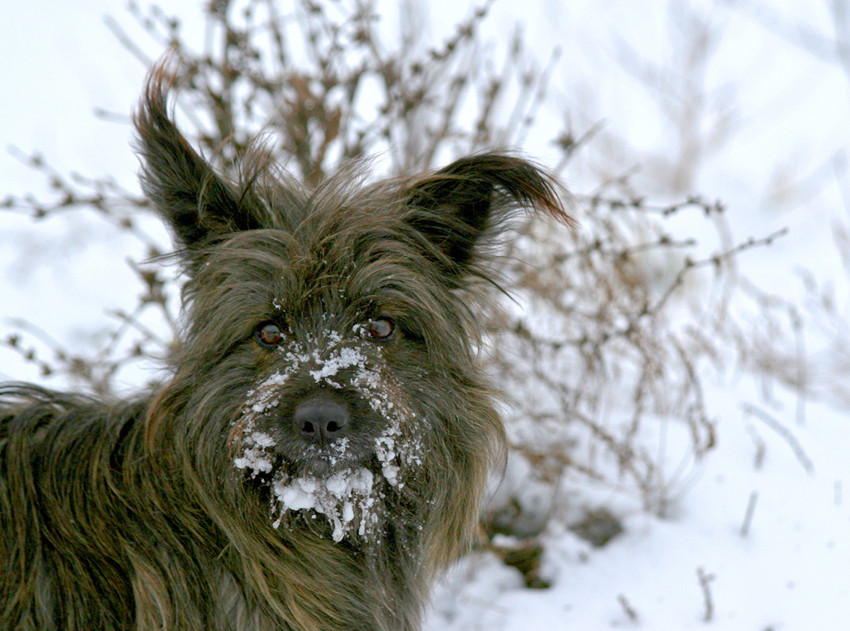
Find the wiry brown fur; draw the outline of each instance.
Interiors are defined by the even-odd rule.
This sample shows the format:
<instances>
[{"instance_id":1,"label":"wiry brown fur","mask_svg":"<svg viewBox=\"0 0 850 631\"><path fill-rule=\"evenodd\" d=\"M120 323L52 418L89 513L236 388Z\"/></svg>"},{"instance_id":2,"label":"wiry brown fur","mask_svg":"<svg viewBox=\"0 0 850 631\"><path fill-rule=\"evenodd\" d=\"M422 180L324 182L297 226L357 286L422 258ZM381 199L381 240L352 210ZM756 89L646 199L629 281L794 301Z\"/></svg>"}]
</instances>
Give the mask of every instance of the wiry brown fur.
<instances>
[{"instance_id":1,"label":"wiry brown fur","mask_svg":"<svg viewBox=\"0 0 850 631\"><path fill-rule=\"evenodd\" d=\"M185 288L185 332L173 357L173 378L157 391L132 401L104 401L16 384L0 388L0 628L28 630L172 630L411 631L418 629L431 578L466 549L475 525L488 470L501 449L503 429L476 358L475 280L494 280L485 243L511 212L523 206L536 205L566 221L551 179L526 161L500 153L470 156L434 173L361 186L362 174L353 168L310 192L250 156L237 183L226 181L195 153L170 120L166 106L166 72L153 72L136 118L145 192L176 234L190 278ZM367 470L375 479L375 514L357 513L352 524L375 520L374 531L335 533L329 520L305 510L280 510L278 529L274 521L273 475L286 481L309 474L308 452L287 427L297 402L314 395L337 398L353 414L349 460L332 471ZM275 466L270 472L233 466L250 433L262 430L276 441L265 453ZM396 448L415 450L415 456L380 460L371 451L391 423L397 423ZM376 319L389 319L398 329L389 340L372 340L355 333ZM273 350L258 344L257 328L270 321L285 337ZM397 481L382 465L399 463ZM329 363L348 352L356 361Z\"/></svg>"}]
</instances>

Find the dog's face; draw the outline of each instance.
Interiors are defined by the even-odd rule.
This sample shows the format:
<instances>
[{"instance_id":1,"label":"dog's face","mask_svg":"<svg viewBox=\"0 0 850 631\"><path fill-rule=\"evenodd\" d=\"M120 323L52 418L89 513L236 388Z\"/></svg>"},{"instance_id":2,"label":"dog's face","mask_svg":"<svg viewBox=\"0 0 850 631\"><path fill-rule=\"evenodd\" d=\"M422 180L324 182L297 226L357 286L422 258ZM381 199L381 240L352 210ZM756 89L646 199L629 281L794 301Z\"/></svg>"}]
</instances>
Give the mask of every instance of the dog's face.
<instances>
[{"instance_id":1,"label":"dog's face","mask_svg":"<svg viewBox=\"0 0 850 631\"><path fill-rule=\"evenodd\" d=\"M509 212L522 205L538 205L565 220L552 181L526 161L494 153L464 158L435 173L361 186L358 172L342 173L312 192L267 169L244 173L240 186L226 181L195 153L167 116L163 73L153 75L136 120L143 162L142 179L145 192L177 235L190 277L187 287L187 332L176 361L176 382L191 392L192 413L206 420L198 444L216 444L214 433L226 427L228 464L246 483L264 488L273 506L275 524L324 516L335 541L352 532L366 537L378 528L383 507L393 503L393 513L427 510L430 504L455 501L457 514L472 513L484 482L485 470L502 430L475 361L474 342L478 328L470 287L474 278L492 280L481 246Z\"/></svg>"},{"instance_id":2,"label":"dog's face","mask_svg":"<svg viewBox=\"0 0 850 631\"><path fill-rule=\"evenodd\" d=\"M421 468L427 451L449 467L457 446L446 446L445 438L461 430L456 416L470 406L464 398L481 399L480 385L470 346L468 310L454 284L439 281L440 272L392 202L377 208L352 194L339 203L312 206L304 213L294 213L290 196L288 215L309 215L294 228L257 229L230 234L209 250L190 281L192 303L184 354L199 360L207 382L229 390L227 397L211 392L209 401L226 401L233 421L230 431L232 464L252 481L269 487L279 516L293 509L307 509L326 515L334 525L333 536L340 539L350 528L367 535L388 497L415 491L428 474Z\"/></svg>"}]
</instances>

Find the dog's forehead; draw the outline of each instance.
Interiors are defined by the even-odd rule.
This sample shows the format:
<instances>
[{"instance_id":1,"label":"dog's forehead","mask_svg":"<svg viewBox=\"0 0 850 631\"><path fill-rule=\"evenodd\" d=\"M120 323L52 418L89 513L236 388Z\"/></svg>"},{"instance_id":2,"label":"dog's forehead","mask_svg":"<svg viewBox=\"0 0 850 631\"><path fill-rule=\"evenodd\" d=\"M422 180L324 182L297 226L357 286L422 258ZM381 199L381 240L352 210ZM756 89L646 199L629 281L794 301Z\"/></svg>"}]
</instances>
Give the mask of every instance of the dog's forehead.
<instances>
[{"instance_id":1,"label":"dog's forehead","mask_svg":"<svg viewBox=\"0 0 850 631\"><path fill-rule=\"evenodd\" d=\"M237 235L214 256L199 283L200 287L219 288L215 293L241 301L248 300L272 301L276 310L294 313L308 311L314 312L321 308L338 310L341 306L352 301L355 293L373 293L380 290L378 277L368 273L371 268L351 242L337 241L332 238L297 239L290 233L280 230L263 230ZM364 286L363 271L373 277L365 282L373 285L369 288Z\"/></svg>"}]
</instances>

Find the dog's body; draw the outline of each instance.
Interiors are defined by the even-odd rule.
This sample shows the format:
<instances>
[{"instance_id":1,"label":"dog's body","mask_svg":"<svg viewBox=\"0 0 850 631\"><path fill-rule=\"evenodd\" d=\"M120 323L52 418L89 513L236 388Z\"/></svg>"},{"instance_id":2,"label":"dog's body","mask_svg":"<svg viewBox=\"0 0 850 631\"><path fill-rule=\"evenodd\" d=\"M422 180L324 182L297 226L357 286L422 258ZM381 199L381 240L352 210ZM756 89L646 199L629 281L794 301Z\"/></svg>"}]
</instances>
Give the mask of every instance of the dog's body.
<instances>
[{"instance_id":1,"label":"dog's body","mask_svg":"<svg viewBox=\"0 0 850 631\"><path fill-rule=\"evenodd\" d=\"M493 281L480 247L510 212L524 205L539 206L566 221L551 179L525 161L496 153L465 158L436 173L357 187L358 173L341 174L312 192L255 165L236 184L223 180L192 150L167 116L164 72L153 73L137 119L145 193L176 233L189 277L185 290L186 330L172 358L173 378L158 391L133 401L108 402L17 385L0 388L0 629L35 630L414 631L418 627L432 577L465 550L475 526L488 470L501 449L503 429L476 360L475 280Z\"/></svg>"}]
</instances>

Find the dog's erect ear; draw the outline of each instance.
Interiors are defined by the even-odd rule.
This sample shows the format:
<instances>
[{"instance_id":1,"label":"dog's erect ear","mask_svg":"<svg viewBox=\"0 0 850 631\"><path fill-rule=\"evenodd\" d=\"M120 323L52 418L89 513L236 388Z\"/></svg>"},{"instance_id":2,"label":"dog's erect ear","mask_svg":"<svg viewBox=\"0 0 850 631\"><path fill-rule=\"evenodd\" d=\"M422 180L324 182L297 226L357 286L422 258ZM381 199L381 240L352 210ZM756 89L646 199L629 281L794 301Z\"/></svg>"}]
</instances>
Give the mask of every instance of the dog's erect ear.
<instances>
[{"instance_id":1,"label":"dog's erect ear","mask_svg":"<svg viewBox=\"0 0 850 631\"><path fill-rule=\"evenodd\" d=\"M141 181L144 193L190 253L217 235L260 227L255 218L241 208L233 187L215 173L212 167L195 151L181 134L168 114L167 92L174 79L166 68L167 62L153 69L148 78L146 88L134 118L138 139L138 150L142 162Z\"/></svg>"},{"instance_id":2,"label":"dog's erect ear","mask_svg":"<svg viewBox=\"0 0 850 631\"><path fill-rule=\"evenodd\" d=\"M512 211L525 207L534 207L544 211L566 224L572 224L572 220L563 208L558 191L559 186L552 176L526 160L499 153L486 153L463 158L432 174L414 182L410 188L408 201L410 212L408 222L423 234L441 253L445 271L451 275L459 275L464 272L473 255L474 248L488 228L505 219Z\"/></svg>"}]
</instances>

